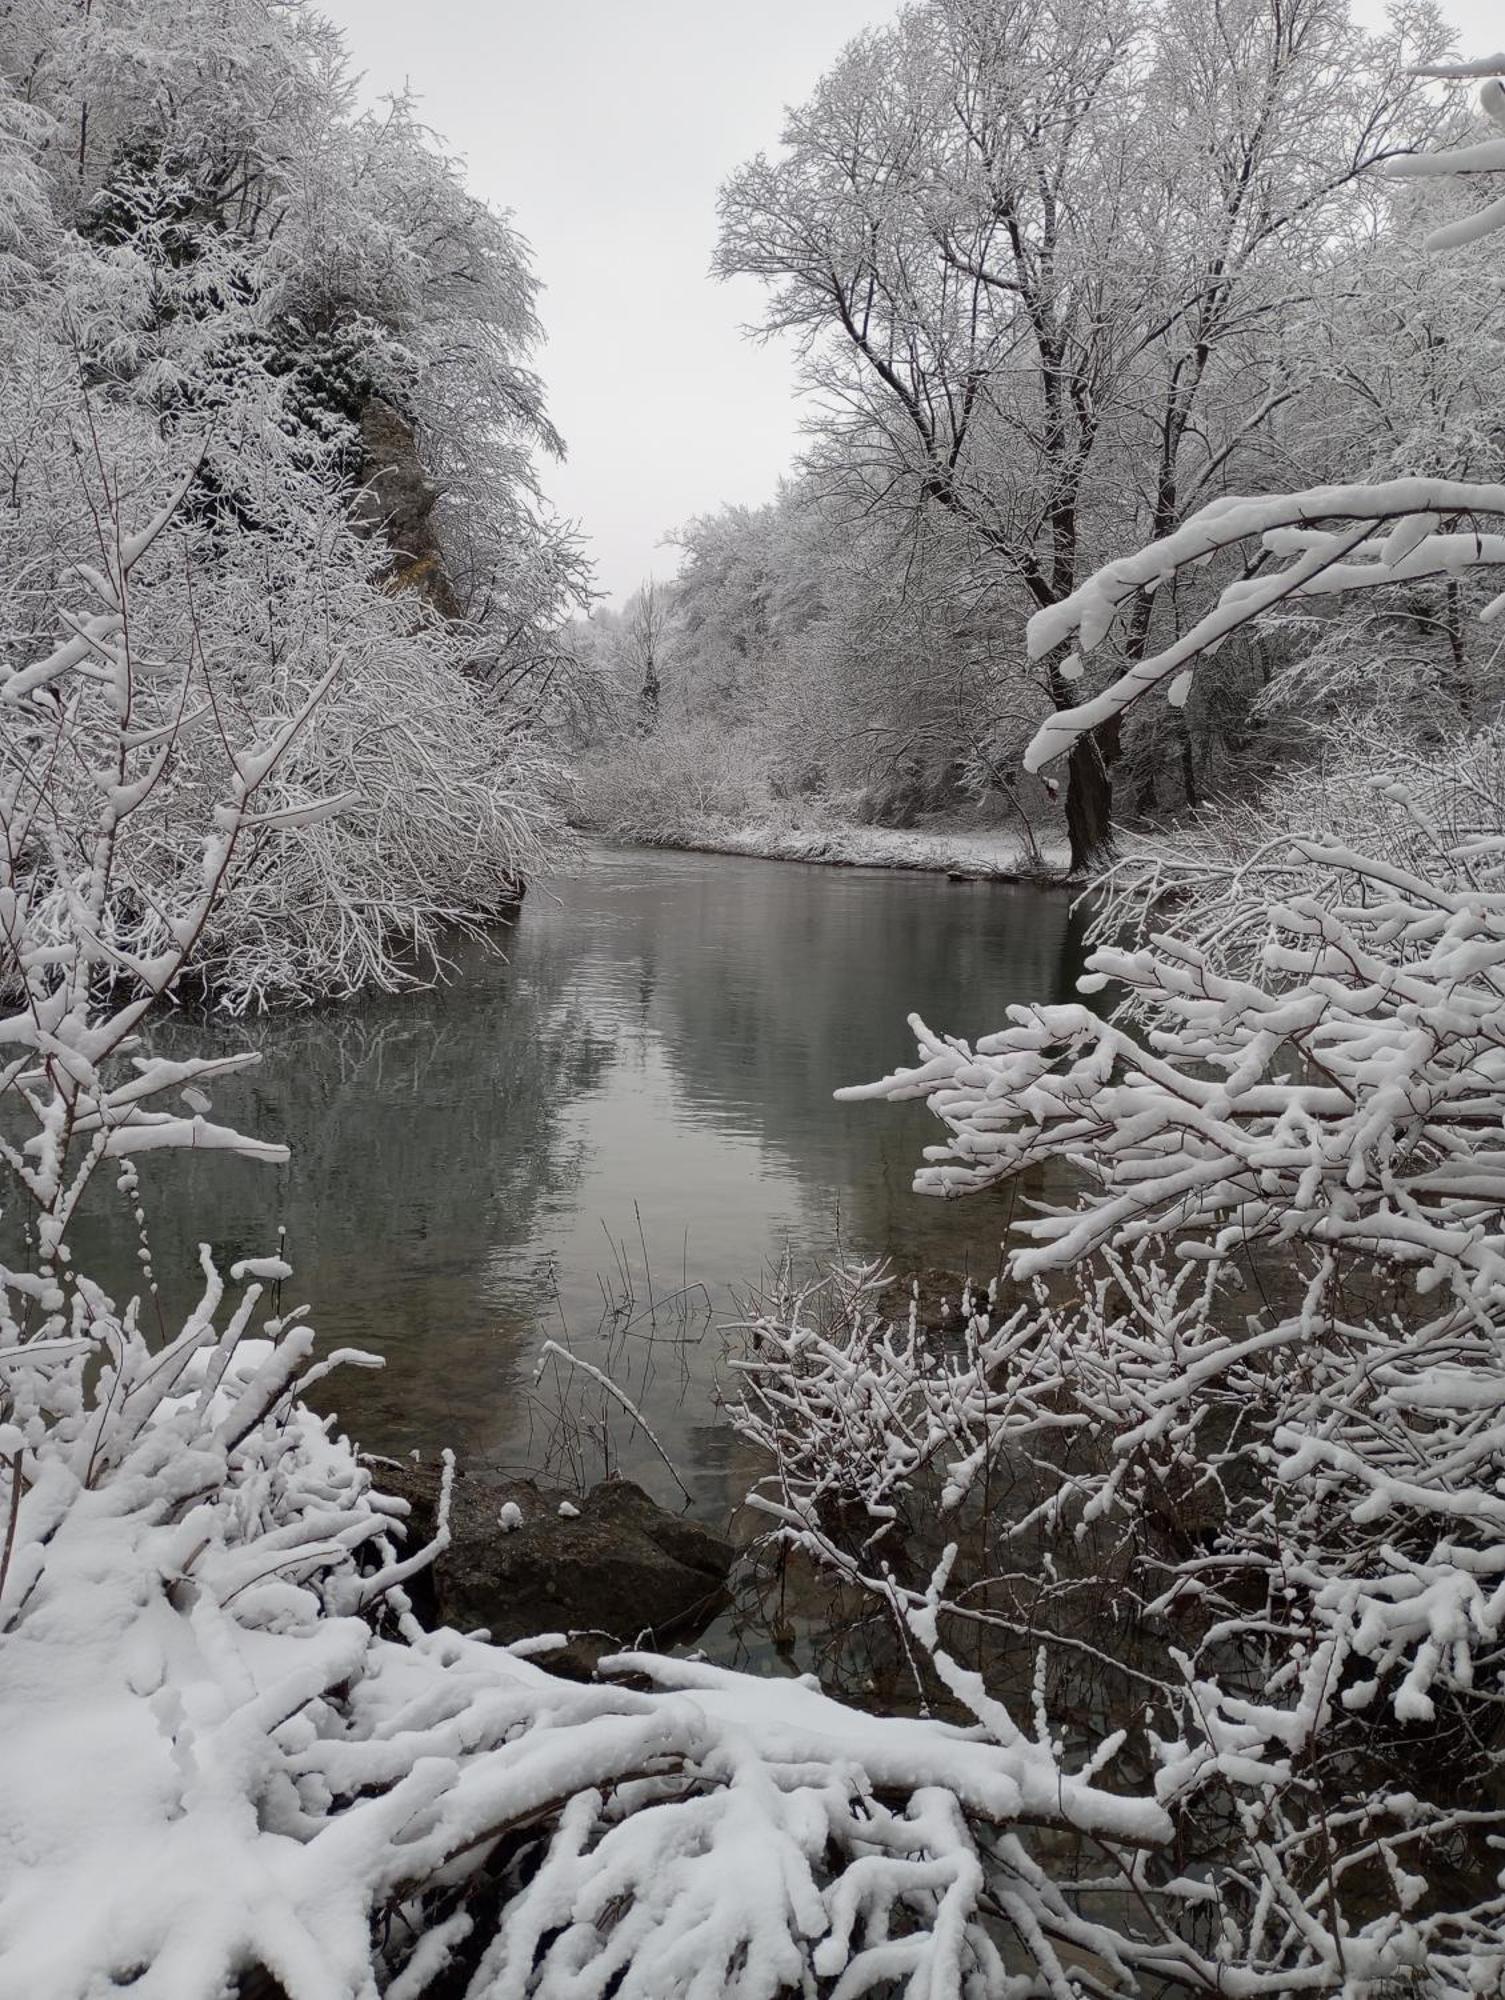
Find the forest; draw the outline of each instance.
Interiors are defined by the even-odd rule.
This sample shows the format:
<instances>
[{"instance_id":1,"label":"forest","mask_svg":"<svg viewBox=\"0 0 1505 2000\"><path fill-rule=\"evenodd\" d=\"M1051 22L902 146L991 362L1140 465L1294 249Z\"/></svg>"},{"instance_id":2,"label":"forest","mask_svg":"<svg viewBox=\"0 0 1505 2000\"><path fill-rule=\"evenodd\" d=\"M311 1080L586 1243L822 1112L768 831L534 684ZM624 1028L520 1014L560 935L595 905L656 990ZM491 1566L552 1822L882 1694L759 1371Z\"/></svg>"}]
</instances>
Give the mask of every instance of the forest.
<instances>
[{"instance_id":1,"label":"forest","mask_svg":"<svg viewBox=\"0 0 1505 2000\"><path fill-rule=\"evenodd\" d=\"M584 624L582 646L617 694L582 726L587 808L598 824L651 838L803 816L900 827L947 813L1010 827L1027 855L1034 837L1068 834L1073 868L1099 865L1117 828L1173 827L1206 805L1309 782L1355 715L1397 748L1468 731L1496 702L1494 648L1475 623L1489 585L1435 571L1364 618L1307 602L1233 631L1181 705L1146 704L1077 743L1054 779L1021 769L1023 750L1045 717L1077 701L1073 662L1055 649L1027 658L1028 618L1065 600L1104 564L1172 534L1218 497L1424 474L1486 483L1500 471L1490 380L1499 334L1494 257L1471 243L1480 182L1399 184L1386 172L1400 154L1463 137L1469 113L1417 75L1443 48L1441 24L1415 8L1374 37L1336 8L1228 7L1189 3L1151 9L920 7L854 45L789 119L779 151L752 161L721 190L718 268L767 287L762 333L793 338L802 358L810 445L773 504L697 518L675 529L679 574ZM1189 623L1185 588L1139 596L1114 644L1114 662L1144 660ZM656 745L639 763L616 752L624 721ZM1421 250L1447 231L1450 255Z\"/></svg>"},{"instance_id":2,"label":"forest","mask_svg":"<svg viewBox=\"0 0 1505 2000\"><path fill-rule=\"evenodd\" d=\"M757 282L761 338L798 355L804 446L773 499L667 523L666 573L606 604L582 532L551 507L541 291L521 219L483 203L410 96L370 102L340 31L303 0L0 0L0 2000L805 2000L1498 1995L1505 1982L1505 422L1501 407L1505 53L1463 49L1427 0L1363 28L1343 0L914 0L849 44L717 194L716 276ZM436 1616L483 1478L441 1447L426 1512L405 1455L342 1422L346 1382L388 1358L322 1283L367 1261L396 1285L404 1204L437 1231L479 1149L554 1278L544 1232L586 1150L569 1119L624 1054L561 969L536 1006L522 979L552 881L595 868L626 927L635 854L653 849L917 866L1005 875L946 908L1037 929L1033 969L986 1033L949 1033L972 1000L930 979L904 1064L827 1075L885 950L913 988L907 940L845 931L851 1003L800 992L821 929L715 960L725 1011L682 1002L670 1071L728 1123L719 1041L796 1134L793 1098L837 1093L844 1122L927 1115L913 1186L1006 1241L941 1318L865 1253L769 1276L718 1342L701 1443L740 1505L737 1575L775 1609L756 1657L617 1621L582 1666L576 1625ZM189 1169L279 1174L289 1149L247 1115L263 1052L340 1113L331 1173L382 1147L406 1186L390 1220L333 1208L301 1181L271 1241L180 1255ZM618 1424L669 1468L661 1406L611 1372L638 1319L608 1348L531 1325L513 1376L605 1399L570 1444ZM311 1054L342 1019L435 1044L394 1095L377 1068ZM499 958L516 975L439 1114L442 1029ZM602 1504L584 1480L539 1523L511 1499L483 1523L497 1547L564 1546ZM892 1680L799 1653L785 1597L849 1624ZM653 875L686 930L732 893ZM644 1044L661 975L644 947L624 1006ZM480 1365L443 1386L455 1430L491 1391ZM446 1244L448 1294L496 1275ZM749 1204L699 1153L703 1201ZM319 1263L312 1223L342 1233L343 1264Z\"/></svg>"}]
</instances>

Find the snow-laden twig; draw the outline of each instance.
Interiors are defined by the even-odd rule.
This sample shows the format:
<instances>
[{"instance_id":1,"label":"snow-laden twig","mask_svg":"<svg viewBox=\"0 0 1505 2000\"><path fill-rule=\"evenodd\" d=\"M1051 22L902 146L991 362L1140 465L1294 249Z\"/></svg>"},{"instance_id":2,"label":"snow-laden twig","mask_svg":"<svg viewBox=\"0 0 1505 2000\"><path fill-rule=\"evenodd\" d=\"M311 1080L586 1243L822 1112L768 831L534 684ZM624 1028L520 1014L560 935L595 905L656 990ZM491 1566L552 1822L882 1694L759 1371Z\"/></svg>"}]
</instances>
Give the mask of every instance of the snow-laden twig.
<instances>
[{"instance_id":1,"label":"snow-laden twig","mask_svg":"<svg viewBox=\"0 0 1505 2000\"><path fill-rule=\"evenodd\" d=\"M636 1404L607 1373L560 1343L549 1338L540 1348L537 1375L551 1357L585 1373L620 1404L643 1432L687 1500L691 1497L681 1477L658 1437Z\"/></svg>"}]
</instances>

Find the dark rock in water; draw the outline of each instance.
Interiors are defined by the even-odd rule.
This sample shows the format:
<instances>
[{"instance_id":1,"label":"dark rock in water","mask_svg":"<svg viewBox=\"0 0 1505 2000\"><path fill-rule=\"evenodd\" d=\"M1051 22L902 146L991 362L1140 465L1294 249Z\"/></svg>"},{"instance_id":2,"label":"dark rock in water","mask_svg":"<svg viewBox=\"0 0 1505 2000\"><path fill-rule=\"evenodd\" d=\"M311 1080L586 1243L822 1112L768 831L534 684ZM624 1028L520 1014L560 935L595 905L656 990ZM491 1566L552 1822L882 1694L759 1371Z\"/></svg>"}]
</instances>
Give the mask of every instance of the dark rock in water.
<instances>
[{"instance_id":1,"label":"dark rock in water","mask_svg":"<svg viewBox=\"0 0 1505 2000\"><path fill-rule=\"evenodd\" d=\"M734 1552L728 1539L699 1523L671 1514L630 1481L608 1480L579 1497L531 1481L460 1471L452 1491L450 1547L409 1588L420 1618L464 1631L484 1626L497 1644L554 1632L578 1635L555 1665L587 1672L598 1656L619 1647L700 1630L720 1607ZM440 1478L439 1465L374 1459L370 1462L376 1490L409 1502L408 1547L415 1548L434 1533ZM502 1522L504 1508L522 1517L510 1530ZM562 1502L579 1512L561 1516Z\"/></svg>"}]
</instances>

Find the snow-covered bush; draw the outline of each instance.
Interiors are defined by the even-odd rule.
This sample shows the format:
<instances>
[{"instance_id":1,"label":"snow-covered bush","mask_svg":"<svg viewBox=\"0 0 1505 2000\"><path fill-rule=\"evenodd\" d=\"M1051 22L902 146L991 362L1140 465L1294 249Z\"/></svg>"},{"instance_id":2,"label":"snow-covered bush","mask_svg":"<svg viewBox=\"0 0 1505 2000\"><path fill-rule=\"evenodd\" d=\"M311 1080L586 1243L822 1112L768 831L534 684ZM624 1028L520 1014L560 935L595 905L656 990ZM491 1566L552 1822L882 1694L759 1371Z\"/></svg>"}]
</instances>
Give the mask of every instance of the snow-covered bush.
<instances>
[{"instance_id":1,"label":"snow-covered bush","mask_svg":"<svg viewBox=\"0 0 1505 2000\"><path fill-rule=\"evenodd\" d=\"M1296 1952L1315 1983L1366 1992L1352 1948L1361 1937L1406 1959L1409 1912L1426 1914L1432 1991L1490 1992L1502 1975L1499 1789L1505 1750L1496 1719L1505 1690L1505 1520L1499 1496L1505 1368L1505 895L1498 742L1490 735L1435 769L1380 775L1377 852L1266 824L1245 854L1223 859L1189 840L1152 875L1177 930L1098 945L1086 983L1128 996L1112 1019L1084 1005L1013 1007L1010 1026L972 1046L918 1028L921 1064L848 1096L923 1097L949 1130L917 1177L926 1192L957 1193L1064 1167L1080 1192L1021 1215L1009 1275L1052 1289L978 1322L949 1347L851 1320L835 1340L787 1301L755 1331L747 1434L774 1451L771 1509L782 1538L905 1621L923 1599L953 1635L986 1632L1001 1666L1021 1640L1045 1647L1056 1689L1097 1661L1093 1732L1145 1728L1130 1765L1171 1757L1154 1780L1222 1911L1244 1972L1271 1948L1296 1990ZM1275 1935L1252 1911L1285 1904ZM1293 1890L1311 1919L1290 1930ZM991 1488L980 1522L965 1503Z\"/></svg>"},{"instance_id":2,"label":"snow-covered bush","mask_svg":"<svg viewBox=\"0 0 1505 2000\"><path fill-rule=\"evenodd\" d=\"M801 1681L763 1681L667 1657L626 1654L604 1665L641 1688L559 1681L522 1656L452 1632L423 1634L406 1608L402 1580L432 1552L395 1548L400 1504L382 1501L348 1447L297 1404L311 1338L303 1326L241 1340L261 1288L256 1277L221 1329L213 1320L217 1281L181 1335L155 1349L99 1299L62 1340L49 1324L2 1323L8 1373L44 1386L45 1416L24 1395L0 1483L11 1526L0 1606L7 1783L0 1795L0 1995L87 2000L121 1986L165 2000L274 1989L294 2000L416 2000L458 1956L469 1996L776 1996L885 1986L992 1995L1010 1991L991 1916L1000 1889L1024 1912L1064 1908L1014 1827L1038 1822L1135 1843L1163 1835L1166 1816L1063 1769L1049 1740L982 1741L975 1730L853 1714ZM96 1393L59 1348L109 1358Z\"/></svg>"},{"instance_id":3,"label":"snow-covered bush","mask_svg":"<svg viewBox=\"0 0 1505 2000\"><path fill-rule=\"evenodd\" d=\"M810 1298L775 1300L749 1330L748 1401L732 1414L745 1435L772 1451L776 1469L754 1497L782 1543L887 1617L923 1700L943 1700L965 1680L974 1700L1032 1707L1039 1728L1114 1757L1121 1781L1163 1806L1176 1830L1172 1848L1094 1870L1057 1852L1052 1874L1101 1920L1095 1947L1117 1973L1076 1991L1492 1994L1505 1972L1496 1706L1504 1662L1498 1608L1499 1345L1469 1314L1444 1311L1413 1335L1341 1314L1339 1281L1312 1284L1289 1310L1239 1326L1231 1276L1145 1247L1074 1275L1074 1300L979 1314L955 1342L916 1341L901 1328L821 1315ZM958 1658L986 1664L959 1677Z\"/></svg>"},{"instance_id":4,"label":"snow-covered bush","mask_svg":"<svg viewBox=\"0 0 1505 2000\"><path fill-rule=\"evenodd\" d=\"M1277 776L1246 800L1228 800L1206 809L1185 827L1149 838L1126 838L1119 861L1099 880L1091 922L1092 938L1117 942L1172 927L1179 938L1215 948L1221 964L1245 977L1258 974L1271 903L1300 892L1330 901L1345 890L1324 856L1331 849L1360 854L1415 877L1489 890L1505 833L1505 727L1498 721L1438 743L1418 744L1403 723L1386 731L1378 718L1367 736L1335 727L1316 734L1309 762ZM1133 994L1123 996L1126 1011L1136 1008Z\"/></svg>"},{"instance_id":5,"label":"snow-covered bush","mask_svg":"<svg viewBox=\"0 0 1505 2000\"><path fill-rule=\"evenodd\" d=\"M667 723L647 734L627 729L613 742L583 757L576 767L570 795L572 816L583 828L650 843L682 844L719 828L784 816L769 788L766 761L753 738L710 722Z\"/></svg>"},{"instance_id":6,"label":"snow-covered bush","mask_svg":"<svg viewBox=\"0 0 1505 2000\"><path fill-rule=\"evenodd\" d=\"M412 619L372 578L377 558L329 504L320 561L274 538L243 566L228 559L196 512L204 459L196 447L180 479L170 524L115 577L110 563L156 499L142 472L126 479L89 402L78 411L81 452L69 467L78 529L72 575L59 578L64 614L49 635L39 585L23 570L0 595L12 638L0 651L7 722L0 744L0 769L40 829L13 858L38 928L67 933L71 859L89 839L97 802L97 764L112 755L118 698L104 670L77 679L66 703L37 698L62 672L118 646L134 740L173 746L162 775L146 786L124 825L104 891L120 976L172 946L178 884L200 868L200 828L218 798L228 739L305 717L260 787L259 810L243 830L194 941L193 974L236 1009L418 976L440 954L443 929L490 916L515 897L517 876L537 861L549 770L486 688L456 670L457 641Z\"/></svg>"}]
</instances>

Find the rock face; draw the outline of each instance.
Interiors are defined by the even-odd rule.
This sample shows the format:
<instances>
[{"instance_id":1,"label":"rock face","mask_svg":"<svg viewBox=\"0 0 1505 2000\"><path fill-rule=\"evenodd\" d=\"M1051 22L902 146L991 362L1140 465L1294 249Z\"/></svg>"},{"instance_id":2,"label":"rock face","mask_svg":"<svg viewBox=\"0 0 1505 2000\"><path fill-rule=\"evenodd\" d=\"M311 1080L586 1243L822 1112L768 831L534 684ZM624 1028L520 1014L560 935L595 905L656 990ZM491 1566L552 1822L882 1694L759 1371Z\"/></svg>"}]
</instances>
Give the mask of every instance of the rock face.
<instances>
[{"instance_id":1,"label":"rock face","mask_svg":"<svg viewBox=\"0 0 1505 2000\"><path fill-rule=\"evenodd\" d=\"M479 1473L457 1475L451 1510L451 1546L412 1588L415 1608L426 1621L468 1630L484 1626L498 1644L556 1631L577 1635L558 1664L586 1671L604 1651L699 1631L720 1606L733 1554L731 1542L699 1523L670 1514L629 1481L599 1483L583 1497L541 1487L531 1480L506 1480ZM416 1548L433 1533L440 1479L439 1467L375 1459L371 1468L377 1491L407 1500L411 1508L408 1545Z\"/></svg>"},{"instance_id":2,"label":"rock face","mask_svg":"<svg viewBox=\"0 0 1505 2000\"><path fill-rule=\"evenodd\" d=\"M422 465L413 429L392 406L379 397L371 397L362 411L360 425L363 454L361 489L352 509L352 520L363 534L383 534L393 554L391 588L398 591L416 590L443 619L456 619L462 615L431 519L439 492Z\"/></svg>"}]
</instances>

